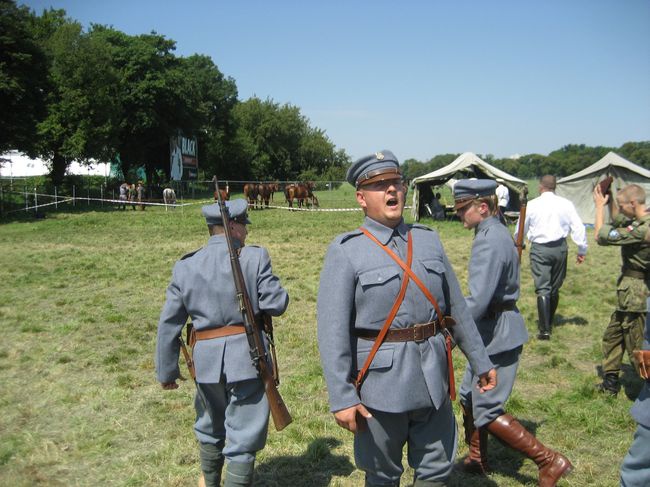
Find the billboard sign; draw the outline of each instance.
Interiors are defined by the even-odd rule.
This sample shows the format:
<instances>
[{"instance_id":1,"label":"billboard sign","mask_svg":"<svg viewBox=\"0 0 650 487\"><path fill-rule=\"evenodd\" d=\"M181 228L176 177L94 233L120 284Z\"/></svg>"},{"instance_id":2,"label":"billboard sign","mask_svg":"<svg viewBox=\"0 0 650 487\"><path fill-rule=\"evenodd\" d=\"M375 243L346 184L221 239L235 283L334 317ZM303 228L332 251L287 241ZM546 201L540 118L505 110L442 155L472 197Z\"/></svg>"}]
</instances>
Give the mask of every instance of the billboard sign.
<instances>
[{"instance_id":1,"label":"billboard sign","mask_svg":"<svg viewBox=\"0 0 650 487\"><path fill-rule=\"evenodd\" d=\"M197 142L196 138L188 138L180 135L170 137L170 162L171 168L170 172L172 180L180 181L181 180L196 180L198 177L198 159Z\"/></svg>"}]
</instances>

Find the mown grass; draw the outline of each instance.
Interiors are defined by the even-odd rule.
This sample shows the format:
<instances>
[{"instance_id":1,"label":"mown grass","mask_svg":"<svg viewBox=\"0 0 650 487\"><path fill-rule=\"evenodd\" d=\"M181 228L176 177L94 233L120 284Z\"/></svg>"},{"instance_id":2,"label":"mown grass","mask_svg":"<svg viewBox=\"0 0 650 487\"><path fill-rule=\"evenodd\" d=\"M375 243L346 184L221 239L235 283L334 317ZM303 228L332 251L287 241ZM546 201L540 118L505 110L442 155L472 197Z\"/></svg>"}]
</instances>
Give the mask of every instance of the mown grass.
<instances>
[{"instance_id":1,"label":"mown grass","mask_svg":"<svg viewBox=\"0 0 650 487\"><path fill-rule=\"evenodd\" d=\"M173 261L206 243L207 235L198 205L165 212L163 208L119 212L106 207L48 214L46 219L16 221L0 225L0 320L3 338L0 348L0 486L75 485L177 486L194 485L199 473L198 456L193 433L192 383L186 380L177 391L163 391L154 378L153 355L157 322ZM570 261L552 342L535 341L536 303L526 252L522 269L522 294L519 304L532 337L525 349L509 410L544 442L562 451L575 463L576 471L563 485L584 486L616 486L620 463L629 446L635 426L628 410L641 384L627 367L624 378L625 392L612 399L593 392L600 357L600 339L615 302L615 280L620 258L616 249L591 245L587 262L579 266ZM351 435L337 426L330 415L316 345L315 302L324 251L332 237L361 223L361 212L294 212L267 210L253 212L248 243L266 246L271 254L274 268L292 297L287 313L275 321L282 380L281 389L295 422L279 434L271 429L267 446L257 459L257 486L362 486L363 474L355 469ZM455 473L450 485L503 486L536 485L535 464L491 440L490 459L495 472L483 480ZM457 222L425 222L438 230L464 289L472 235ZM354 206L351 187L319 194L321 205ZM455 353L456 378L460 381L465 363L461 353ZM403 484L408 485L413 473L406 469ZM461 443L459 455L467 453Z\"/></svg>"}]
</instances>

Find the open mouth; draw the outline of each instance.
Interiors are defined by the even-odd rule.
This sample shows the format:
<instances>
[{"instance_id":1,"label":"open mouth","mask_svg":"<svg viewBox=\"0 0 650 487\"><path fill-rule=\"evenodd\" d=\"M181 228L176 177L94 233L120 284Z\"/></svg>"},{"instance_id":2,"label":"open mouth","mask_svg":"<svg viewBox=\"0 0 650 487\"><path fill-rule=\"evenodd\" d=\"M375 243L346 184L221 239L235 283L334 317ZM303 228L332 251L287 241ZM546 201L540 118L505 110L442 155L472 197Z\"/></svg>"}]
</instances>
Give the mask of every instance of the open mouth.
<instances>
[{"instance_id":1,"label":"open mouth","mask_svg":"<svg viewBox=\"0 0 650 487\"><path fill-rule=\"evenodd\" d=\"M395 207L398 205L398 201L397 198L391 198L386 202L387 206L391 207Z\"/></svg>"}]
</instances>

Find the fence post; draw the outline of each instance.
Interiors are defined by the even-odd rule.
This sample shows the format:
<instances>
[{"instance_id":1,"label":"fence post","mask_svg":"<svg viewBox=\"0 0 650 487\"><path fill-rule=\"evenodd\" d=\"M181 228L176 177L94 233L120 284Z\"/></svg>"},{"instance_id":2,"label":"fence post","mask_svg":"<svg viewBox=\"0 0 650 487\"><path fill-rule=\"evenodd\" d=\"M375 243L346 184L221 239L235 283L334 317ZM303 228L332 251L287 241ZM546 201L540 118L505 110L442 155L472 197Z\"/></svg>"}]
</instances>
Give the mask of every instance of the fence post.
<instances>
[{"instance_id":1,"label":"fence post","mask_svg":"<svg viewBox=\"0 0 650 487\"><path fill-rule=\"evenodd\" d=\"M76 206L76 185L73 185L73 206Z\"/></svg>"},{"instance_id":2,"label":"fence post","mask_svg":"<svg viewBox=\"0 0 650 487\"><path fill-rule=\"evenodd\" d=\"M57 186L54 186L55 205L55 208L58 209L58 197Z\"/></svg>"},{"instance_id":3,"label":"fence post","mask_svg":"<svg viewBox=\"0 0 650 487\"><path fill-rule=\"evenodd\" d=\"M103 182L100 186L100 193L101 205L103 208L104 198L104 191L103 193L104 188L104 184Z\"/></svg>"},{"instance_id":4,"label":"fence post","mask_svg":"<svg viewBox=\"0 0 650 487\"><path fill-rule=\"evenodd\" d=\"M39 213L38 212L37 194L37 187L34 187L34 206L35 214Z\"/></svg>"},{"instance_id":5,"label":"fence post","mask_svg":"<svg viewBox=\"0 0 650 487\"><path fill-rule=\"evenodd\" d=\"M24 190L25 204L25 211L27 214L28 210L28 195L27 191L26 186L24 186Z\"/></svg>"},{"instance_id":6,"label":"fence post","mask_svg":"<svg viewBox=\"0 0 650 487\"><path fill-rule=\"evenodd\" d=\"M3 201L4 195L3 186L1 182L0 185L0 217L1 219L4 215L4 205Z\"/></svg>"}]
</instances>

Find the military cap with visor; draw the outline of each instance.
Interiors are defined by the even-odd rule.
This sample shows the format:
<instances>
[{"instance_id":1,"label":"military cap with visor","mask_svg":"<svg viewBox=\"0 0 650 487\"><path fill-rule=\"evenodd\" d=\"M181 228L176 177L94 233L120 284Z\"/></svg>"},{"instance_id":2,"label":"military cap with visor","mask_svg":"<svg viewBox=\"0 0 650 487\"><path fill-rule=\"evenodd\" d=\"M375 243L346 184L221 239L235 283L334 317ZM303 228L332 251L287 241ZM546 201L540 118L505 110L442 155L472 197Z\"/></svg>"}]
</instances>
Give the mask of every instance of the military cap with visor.
<instances>
[{"instance_id":1,"label":"military cap with visor","mask_svg":"<svg viewBox=\"0 0 650 487\"><path fill-rule=\"evenodd\" d=\"M247 212L248 204L246 200L240 198L224 202L228 213L229 220L243 224L250 224L251 222L248 218ZM208 225L223 225L221 210L218 202L213 204L202 207L202 213L205 218Z\"/></svg>"},{"instance_id":2,"label":"military cap with visor","mask_svg":"<svg viewBox=\"0 0 650 487\"><path fill-rule=\"evenodd\" d=\"M455 202L454 210L458 210L465 207L478 198L492 196L496 194L497 183L493 180L489 179L461 179L456 182L453 190Z\"/></svg>"},{"instance_id":3,"label":"military cap with visor","mask_svg":"<svg viewBox=\"0 0 650 487\"><path fill-rule=\"evenodd\" d=\"M399 162L393 153L387 149L361 158L354 162L347 171L346 180L358 189L362 186L380 181L397 179L395 180L401 180L402 176L399 167Z\"/></svg>"}]
</instances>

